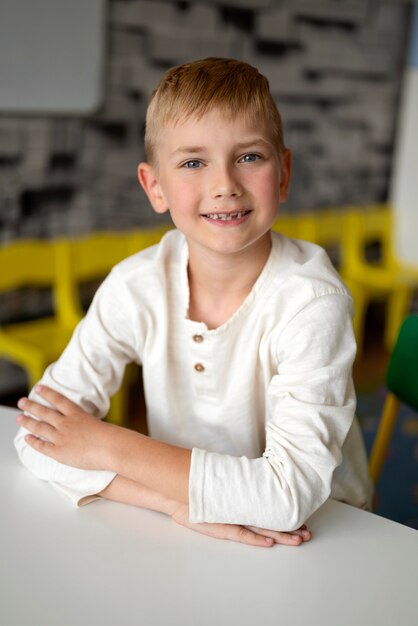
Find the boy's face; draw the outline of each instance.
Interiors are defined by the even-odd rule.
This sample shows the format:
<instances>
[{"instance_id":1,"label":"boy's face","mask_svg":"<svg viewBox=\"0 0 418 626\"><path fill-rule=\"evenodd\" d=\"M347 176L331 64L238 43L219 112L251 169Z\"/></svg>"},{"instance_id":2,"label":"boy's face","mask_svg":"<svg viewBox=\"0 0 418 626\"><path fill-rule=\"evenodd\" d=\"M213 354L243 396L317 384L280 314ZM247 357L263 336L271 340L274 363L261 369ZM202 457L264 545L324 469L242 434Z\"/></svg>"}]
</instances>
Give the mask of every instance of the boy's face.
<instances>
[{"instance_id":1,"label":"boy's face","mask_svg":"<svg viewBox=\"0 0 418 626\"><path fill-rule=\"evenodd\" d=\"M280 202L286 200L289 186L291 159L288 151L283 155L281 164L267 124L261 123L251 124L239 115L234 120L227 120L219 110L212 110L199 119L192 118L176 125L169 125L161 131L157 151L158 165L154 168L142 162L138 169L139 179L155 210L160 213L169 210L174 223L186 237L191 252L208 251L222 255L236 254L255 247L270 246L270 229L276 217Z\"/></svg>"}]
</instances>

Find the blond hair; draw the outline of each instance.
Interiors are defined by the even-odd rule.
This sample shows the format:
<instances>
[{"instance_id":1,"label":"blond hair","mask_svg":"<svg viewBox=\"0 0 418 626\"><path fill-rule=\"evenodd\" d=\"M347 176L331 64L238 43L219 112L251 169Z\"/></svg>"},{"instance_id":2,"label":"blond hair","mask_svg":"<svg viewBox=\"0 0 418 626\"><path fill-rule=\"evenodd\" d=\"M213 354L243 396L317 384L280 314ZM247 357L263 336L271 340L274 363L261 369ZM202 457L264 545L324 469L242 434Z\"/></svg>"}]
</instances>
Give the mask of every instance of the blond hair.
<instances>
[{"instance_id":1,"label":"blond hair","mask_svg":"<svg viewBox=\"0 0 418 626\"><path fill-rule=\"evenodd\" d=\"M147 110L145 132L145 148L148 160L152 165L157 163L156 146L160 129L169 123L174 124L181 122L191 117L201 118L205 113L215 108L219 108L227 119L233 119L239 114L243 115L251 122L262 120L270 126L274 143L280 158L285 150L281 117L271 94L267 78L258 72L256 68L244 62L227 58L208 58L170 68L165 74L151 97Z\"/></svg>"}]
</instances>

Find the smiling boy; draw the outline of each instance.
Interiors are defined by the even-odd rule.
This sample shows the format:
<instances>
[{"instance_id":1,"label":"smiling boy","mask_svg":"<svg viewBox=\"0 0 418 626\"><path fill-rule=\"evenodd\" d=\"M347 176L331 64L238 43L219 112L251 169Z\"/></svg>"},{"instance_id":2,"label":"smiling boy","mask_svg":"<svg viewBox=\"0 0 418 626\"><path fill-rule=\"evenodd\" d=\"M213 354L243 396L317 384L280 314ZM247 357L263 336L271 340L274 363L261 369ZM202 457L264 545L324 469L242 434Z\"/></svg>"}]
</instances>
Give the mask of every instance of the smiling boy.
<instances>
[{"instance_id":1,"label":"smiling boy","mask_svg":"<svg viewBox=\"0 0 418 626\"><path fill-rule=\"evenodd\" d=\"M177 229L165 236L159 245L132 256L114 268L97 293L91 307L59 361L48 368L39 386L18 405L26 412L17 419L22 426L15 441L21 461L38 477L52 482L78 503L96 495L162 511L190 528L218 537L266 547L278 542L296 546L311 538L303 523L330 496L364 508L370 507L371 488L360 432L354 416L355 396L350 373L356 349L351 325L352 299L322 249L310 243L288 239L270 231L280 205L288 196L291 166L290 152L284 147L281 121L266 80L253 66L230 59L206 59L174 68L165 74L148 107L145 138L148 162L138 165L138 178L156 212L169 212ZM150 437L96 420L107 413L109 396L116 391L129 360L142 364Z\"/></svg>"},{"instance_id":2,"label":"smiling boy","mask_svg":"<svg viewBox=\"0 0 418 626\"><path fill-rule=\"evenodd\" d=\"M278 152L266 121L247 120L243 117L226 117L225 111L213 108L201 118L193 118L165 127L164 142L159 146L158 159L154 166L143 163L138 167L139 179L157 213L170 211L173 222L186 238L189 252L188 268L191 299L189 309L189 318L205 322L210 329L221 326L234 312L249 293L267 260L271 249L271 227L276 218L279 202L286 200L290 177L290 151Z\"/></svg>"}]
</instances>

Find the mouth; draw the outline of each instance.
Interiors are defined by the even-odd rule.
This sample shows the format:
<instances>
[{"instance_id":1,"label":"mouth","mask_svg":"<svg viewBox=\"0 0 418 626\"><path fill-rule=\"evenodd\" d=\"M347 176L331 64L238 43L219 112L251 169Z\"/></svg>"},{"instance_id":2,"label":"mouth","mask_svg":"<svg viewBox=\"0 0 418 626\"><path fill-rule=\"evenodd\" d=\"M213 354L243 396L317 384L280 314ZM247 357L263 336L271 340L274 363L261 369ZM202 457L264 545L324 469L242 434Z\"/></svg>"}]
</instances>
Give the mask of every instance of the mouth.
<instances>
[{"instance_id":1,"label":"mouth","mask_svg":"<svg viewBox=\"0 0 418 626\"><path fill-rule=\"evenodd\" d=\"M252 210L241 210L234 212L222 212L203 214L203 217L205 217L215 221L229 221L238 220L244 217L249 214Z\"/></svg>"}]
</instances>

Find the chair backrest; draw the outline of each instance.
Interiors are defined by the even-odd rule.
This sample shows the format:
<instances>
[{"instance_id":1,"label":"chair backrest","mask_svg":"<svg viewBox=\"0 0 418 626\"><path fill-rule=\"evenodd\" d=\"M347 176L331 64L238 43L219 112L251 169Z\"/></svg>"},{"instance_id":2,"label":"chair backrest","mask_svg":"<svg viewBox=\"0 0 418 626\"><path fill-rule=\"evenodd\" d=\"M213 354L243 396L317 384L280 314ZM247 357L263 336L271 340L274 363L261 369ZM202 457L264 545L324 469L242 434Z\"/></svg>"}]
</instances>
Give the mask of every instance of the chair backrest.
<instances>
[{"instance_id":1,"label":"chair backrest","mask_svg":"<svg viewBox=\"0 0 418 626\"><path fill-rule=\"evenodd\" d=\"M168 231L173 229L173 224L166 224L166 225L150 228L135 229L129 233L128 240L128 254L133 254L143 249L157 244Z\"/></svg>"},{"instance_id":2,"label":"chair backrest","mask_svg":"<svg viewBox=\"0 0 418 626\"><path fill-rule=\"evenodd\" d=\"M345 211L344 207L319 209L300 215L300 237L317 244L326 249L334 265L339 268L341 264L342 252L342 244L343 222Z\"/></svg>"},{"instance_id":3,"label":"chair backrest","mask_svg":"<svg viewBox=\"0 0 418 626\"><path fill-rule=\"evenodd\" d=\"M275 221L272 227L272 230L280 233L288 237L293 238L300 238L300 233L299 222L297 214L282 214L280 213L278 217Z\"/></svg>"},{"instance_id":4,"label":"chair backrest","mask_svg":"<svg viewBox=\"0 0 418 626\"><path fill-rule=\"evenodd\" d=\"M85 282L103 277L110 271L112 267L131 254L159 242L160 238L173 226L167 226L155 228L144 228L126 232L103 232L95 233L79 239L69 240L69 244L71 252L71 269L74 281L78 283Z\"/></svg>"},{"instance_id":5,"label":"chair backrest","mask_svg":"<svg viewBox=\"0 0 418 626\"><path fill-rule=\"evenodd\" d=\"M418 315L414 314L407 317L404 321L401 327L396 344L393 350L387 372L386 383L389 390L401 401L417 411L418 411Z\"/></svg>"},{"instance_id":6,"label":"chair backrest","mask_svg":"<svg viewBox=\"0 0 418 626\"><path fill-rule=\"evenodd\" d=\"M22 288L50 288L52 295L53 316L60 319L63 325L72 329L83 314L78 306L78 300L76 292L71 283L71 277L69 272L70 260L68 244L66 240L19 240L0 248L0 292L5 294Z\"/></svg>"},{"instance_id":7,"label":"chair backrest","mask_svg":"<svg viewBox=\"0 0 418 626\"><path fill-rule=\"evenodd\" d=\"M120 232L115 233L99 232L77 239L72 239L68 240L71 256L71 269L74 281L77 283L85 282L103 277L110 271L113 266L129 255L128 244L127 246L128 234Z\"/></svg>"},{"instance_id":8,"label":"chair backrest","mask_svg":"<svg viewBox=\"0 0 418 626\"><path fill-rule=\"evenodd\" d=\"M0 292L8 292L25 287L50 287L53 291L53 301L55 312L65 326L72 328L85 313L81 306L79 288L83 283L102 280L116 264L131 254L158 242L171 225L156 228L140 229L134 231L113 233L105 232L94 233L78 239L61 238L54 240L27 240L17 241L0 248Z\"/></svg>"},{"instance_id":9,"label":"chair backrest","mask_svg":"<svg viewBox=\"0 0 418 626\"><path fill-rule=\"evenodd\" d=\"M60 251L59 258L61 274L66 277L66 281L60 286L59 297L60 302L67 305L61 309L72 311L73 319L77 314L80 318L84 313L81 307L82 300L84 308L88 306L95 290L99 284L116 264L132 254L158 242L162 236L170 227L166 226L152 229L143 228L132 231L104 232L93 233L78 239L64 239L57 242ZM84 284L88 284L83 297L80 288Z\"/></svg>"},{"instance_id":10,"label":"chair backrest","mask_svg":"<svg viewBox=\"0 0 418 626\"><path fill-rule=\"evenodd\" d=\"M375 263L390 269L394 262L392 250L393 226L392 211L388 205L372 205L374 206L356 207L347 211L344 219L343 230L343 248L344 254L343 263L344 269L348 274L351 269L357 269L365 263L373 263L373 260L367 258L367 248L372 244L378 244L380 256Z\"/></svg>"},{"instance_id":11,"label":"chair backrest","mask_svg":"<svg viewBox=\"0 0 418 626\"><path fill-rule=\"evenodd\" d=\"M51 242L42 240L19 240L0 248L0 292L5 292L24 287L32 286L43 287L53 286L57 278L56 267L56 251Z\"/></svg>"}]
</instances>

